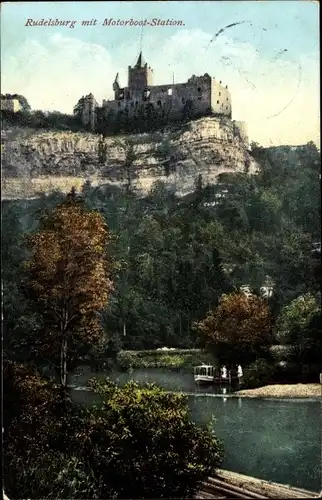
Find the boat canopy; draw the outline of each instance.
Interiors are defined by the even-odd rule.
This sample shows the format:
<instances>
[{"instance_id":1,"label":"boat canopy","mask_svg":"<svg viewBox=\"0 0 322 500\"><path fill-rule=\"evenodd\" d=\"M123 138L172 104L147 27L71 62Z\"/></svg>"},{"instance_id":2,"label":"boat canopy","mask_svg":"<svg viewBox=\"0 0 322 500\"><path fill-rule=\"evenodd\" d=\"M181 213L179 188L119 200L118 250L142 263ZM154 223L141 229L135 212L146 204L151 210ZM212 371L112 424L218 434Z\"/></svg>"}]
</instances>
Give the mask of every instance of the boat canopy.
<instances>
[{"instance_id":1,"label":"boat canopy","mask_svg":"<svg viewBox=\"0 0 322 500\"><path fill-rule=\"evenodd\" d=\"M201 365L195 367L194 370L195 375L212 376L214 376L214 367L211 365Z\"/></svg>"}]
</instances>

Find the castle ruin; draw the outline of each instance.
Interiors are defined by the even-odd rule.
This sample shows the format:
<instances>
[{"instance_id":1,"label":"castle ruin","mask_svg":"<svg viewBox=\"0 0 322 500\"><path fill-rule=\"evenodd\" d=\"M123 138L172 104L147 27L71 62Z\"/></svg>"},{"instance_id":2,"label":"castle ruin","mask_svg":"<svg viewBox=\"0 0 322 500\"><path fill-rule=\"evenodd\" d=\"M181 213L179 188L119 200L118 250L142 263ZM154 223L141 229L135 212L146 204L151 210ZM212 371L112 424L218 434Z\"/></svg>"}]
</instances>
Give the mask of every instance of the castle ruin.
<instances>
[{"instance_id":1,"label":"castle ruin","mask_svg":"<svg viewBox=\"0 0 322 500\"><path fill-rule=\"evenodd\" d=\"M120 85L118 73L113 84L114 100L103 100L102 109L104 118L108 120L119 119L126 121L134 119L140 115L146 117L153 116L164 123L207 116L224 117L231 121L232 113L231 96L227 85L225 86L215 78L206 73L202 76L193 76L185 83L178 83L158 85L153 85L153 70L144 60L141 51L134 67L128 66L128 84L125 88ZM89 126L92 131L95 127L95 119L97 104L93 95L89 94L85 99L85 104L83 108L82 121L84 126ZM245 122L233 122L236 130L243 140L247 141L247 134Z\"/></svg>"}]
</instances>

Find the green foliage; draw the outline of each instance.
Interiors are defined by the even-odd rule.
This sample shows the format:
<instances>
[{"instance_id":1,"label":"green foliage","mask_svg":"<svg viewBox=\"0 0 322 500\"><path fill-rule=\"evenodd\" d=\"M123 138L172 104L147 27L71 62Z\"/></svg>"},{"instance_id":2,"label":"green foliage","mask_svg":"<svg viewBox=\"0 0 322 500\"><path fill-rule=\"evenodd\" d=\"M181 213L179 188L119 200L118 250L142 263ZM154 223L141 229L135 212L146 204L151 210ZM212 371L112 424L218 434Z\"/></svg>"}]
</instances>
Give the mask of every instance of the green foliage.
<instances>
[{"instance_id":1,"label":"green foliage","mask_svg":"<svg viewBox=\"0 0 322 500\"><path fill-rule=\"evenodd\" d=\"M291 344L295 342L301 334L307 330L313 318L317 315L321 314L321 306L314 295L308 293L295 299L288 305L283 308L277 322L277 337L280 342L286 344Z\"/></svg>"},{"instance_id":2,"label":"green foliage","mask_svg":"<svg viewBox=\"0 0 322 500\"><path fill-rule=\"evenodd\" d=\"M19 479L19 487L17 493L20 496L33 498L54 499L69 498L67 499L86 498L98 498L98 493L92 471L88 470L86 463L75 456L69 457L60 452L48 450L37 456L30 456L25 459L12 460L11 464L10 474L12 478ZM6 481L6 491L16 491L10 480ZM108 498L118 498L111 494Z\"/></svg>"},{"instance_id":3,"label":"green foliage","mask_svg":"<svg viewBox=\"0 0 322 500\"><path fill-rule=\"evenodd\" d=\"M320 301L313 295L308 293L295 299L288 305L283 308L278 318L277 324L278 338L283 343L289 345L289 353L287 359L298 366L300 372L303 371L303 375L311 380L316 380L321 368L322 362L322 346L321 323L321 306Z\"/></svg>"},{"instance_id":4,"label":"green foliage","mask_svg":"<svg viewBox=\"0 0 322 500\"><path fill-rule=\"evenodd\" d=\"M86 129L78 119L76 116L71 115L59 112L59 111L46 112L46 113L40 110L26 111L23 106L22 111L14 112L3 110L1 110L1 117L3 128L13 126L33 128L36 129L40 129L68 131L85 131Z\"/></svg>"},{"instance_id":5,"label":"green foliage","mask_svg":"<svg viewBox=\"0 0 322 500\"><path fill-rule=\"evenodd\" d=\"M191 422L186 397L167 393L154 385L141 390L138 385L131 383L120 389L111 382L90 381L93 388L103 402L91 408L73 408L64 394L49 383L43 381L35 374L30 374L27 370L9 363L5 379L5 395L15 401L15 415L7 423L5 437L5 489L10 498L187 498L194 494L199 481L221 465L223 456L222 449L213 432L198 427Z\"/></svg>"},{"instance_id":6,"label":"green foliage","mask_svg":"<svg viewBox=\"0 0 322 500\"><path fill-rule=\"evenodd\" d=\"M133 351L120 351L117 357L117 362L119 367L125 370L132 368L138 369L143 368L164 368L172 370L187 370L191 372L192 368L197 365L208 362L214 362L212 355L209 353L200 349L174 349L169 351L155 350Z\"/></svg>"},{"instance_id":7,"label":"green foliage","mask_svg":"<svg viewBox=\"0 0 322 500\"><path fill-rule=\"evenodd\" d=\"M275 383L275 379L277 372L276 366L270 360L259 358L244 369L243 378L243 389L251 389Z\"/></svg>"},{"instance_id":8,"label":"green foliage","mask_svg":"<svg viewBox=\"0 0 322 500\"><path fill-rule=\"evenodd\" d=\"M100 428L104 427L104 434L101 438L103 442L107 439L111 443L116 452L100 458L99 466L102 471L107 467L106 459L108 458L109 476L113 489L117 490L120 498L171 498L175 497L183 498L192 495L199 480L213 472L222 462L222 450L216 438L207 431L199 428L190 421L186 397L167 393L154 385L142 390L137 384L131 383L120 389L111 382L99 383L93 381L93 388L104 397L103 409L107 419L101 423Z\"/></svg>"},{"instance_id":9,"label":"green foliage","mask_svg":"<svg viewBox=\"0 0 322 500\"><path fill-rule=\"evenodd\" d=\"M220 297L247 284L258 296L267 281L271 283L273 293L267 300L275 319L283 307L299 296L316 292L318 285L314 270L317 261L311 257L312 243L320 239L320 196L319 189L320 157L312 143L300 148L277 149L253 148L252 153L260 165L260 173L256 176L242 174L221 176L220 182L213 186L203 186L202 179L197 180L195 192L181 199L169 192L161 181L155 182L146 198L137 197L132 185L133 150L130 142L125 149L124 176L127 180L125 190L110 186L93 187L88 182L83 191L84 200L90 209L100 211L115 237L113 252L120 265L113 273L114 290L104 313L104 328L110 340L116 338L120 349L154 349L165 346L180 348L197 347L198 338L191 325L202 320L209 310L216 308ZM23 202L8 202L3 214L4 239L3 250L5 325L13 352L18 356L21 351L16 341L24 336L23 325L32 334L36 319L33 311L20 295L21 262L26 256L22 237L32 229L37 229L39 215L46 207L50 213L55 203L52 197L44 197L40 200L31 200L26 208ZM165 141L159 148L159 154L169 159L174 152ZM162 143L161 135L156 133L155 142ZM18 211L15 216L8 207L14 206Z\"/></svg>"}]
</instances>

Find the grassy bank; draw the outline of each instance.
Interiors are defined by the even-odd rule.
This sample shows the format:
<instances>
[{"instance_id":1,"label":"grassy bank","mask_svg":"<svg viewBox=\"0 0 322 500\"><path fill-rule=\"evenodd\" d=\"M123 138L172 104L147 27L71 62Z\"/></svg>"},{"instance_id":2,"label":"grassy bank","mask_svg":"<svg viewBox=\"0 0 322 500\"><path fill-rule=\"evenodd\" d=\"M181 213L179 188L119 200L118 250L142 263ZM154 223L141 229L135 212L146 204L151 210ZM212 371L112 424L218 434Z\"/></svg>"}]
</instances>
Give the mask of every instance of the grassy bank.
<instances>
[{"instance_id":1,"label":"grassy bank","mask_svg":"<svg viewBox=\"0 0 322 500\"><path fill-rule=\"evenodd\" d=\"M133 351L120 351L117 357L117 363L120 369L126 370L132 367L133 369L148 368L164 368L172 370L182 370L191 371L194 366L204 363L214 363L213 357L205 351L200 349L176 349L167 351L157 350Z\"/></svg>"}]
</instances>

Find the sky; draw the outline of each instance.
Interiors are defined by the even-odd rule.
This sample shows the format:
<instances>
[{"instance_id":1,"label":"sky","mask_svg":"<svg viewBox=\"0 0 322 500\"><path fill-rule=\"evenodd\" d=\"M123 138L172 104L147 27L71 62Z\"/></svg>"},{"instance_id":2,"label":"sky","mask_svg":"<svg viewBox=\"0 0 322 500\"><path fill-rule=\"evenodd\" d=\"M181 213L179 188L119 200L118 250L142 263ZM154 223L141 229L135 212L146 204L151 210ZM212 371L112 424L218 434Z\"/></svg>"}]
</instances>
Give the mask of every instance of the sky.
<instances>
[{"instance_id":1,"label":"sky","mask_svg":"<svg viewBox=\"0 0 322 500\"><path fill-rule=\"evenodd\" d=\"M104 99L113 99L112 85L117 71L123 86L127 86L127 68L134 65L142 45L144 59L154 69L154 84L182 83L192 76L208 73L229 87L232 97L233 119L247 121L250 139L265 146L287 144L291 145L304 144L312 140L320 146L319 57L319 3L305 0L273 1L182 1L112 2L6 2L1 4L1 92L23 94L34 109L53 110L70 113L80 97L92 92L99 103ZM150 21L143 29L139 26L103 26L105 20ZM34 21L48 20L77 21L66 26L29 26ZM180 22L165 26L151 25L165 20ZM90 26L82 26L82 21L97 21Z\"/></svg>"}]
</instances>

